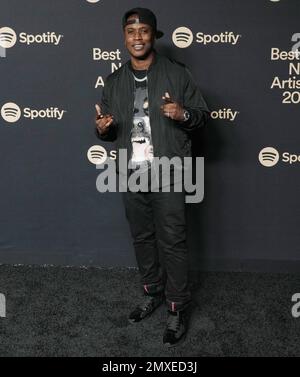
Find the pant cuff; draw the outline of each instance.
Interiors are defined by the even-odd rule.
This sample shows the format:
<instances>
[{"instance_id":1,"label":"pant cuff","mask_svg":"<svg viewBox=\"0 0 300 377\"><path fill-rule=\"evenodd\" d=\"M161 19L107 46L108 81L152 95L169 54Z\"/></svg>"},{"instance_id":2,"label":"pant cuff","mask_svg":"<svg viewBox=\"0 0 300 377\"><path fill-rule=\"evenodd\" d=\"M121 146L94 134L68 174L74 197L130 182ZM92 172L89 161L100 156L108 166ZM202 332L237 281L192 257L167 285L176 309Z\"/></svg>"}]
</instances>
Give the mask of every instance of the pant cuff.
<instances>
[{"instance_id":1,"label":"pant cuff","mask_svg":"<svg viewBox=\"0 0 300 377\"><path fill-rule=\"evenodd\" d=\"M146 283L148 284L143 284L143 290L145 295L149 295L153 296L161 294L164 290L164 286L160 283L152 283L150 284Z\"/></svg>"},{"instance_id":2,"label":"pant cuff","mask_svg":"<svg viewBox=\"0 0 300 377\"><path fill-rule=\"evenodd\" d=\"M181 302L176 301L176 302L166 299L166 302L168 309L169 310L173 312L178 311L182 311L188 308L191 304L191 300L187 301Z\"/></svg>"}]
</instances>

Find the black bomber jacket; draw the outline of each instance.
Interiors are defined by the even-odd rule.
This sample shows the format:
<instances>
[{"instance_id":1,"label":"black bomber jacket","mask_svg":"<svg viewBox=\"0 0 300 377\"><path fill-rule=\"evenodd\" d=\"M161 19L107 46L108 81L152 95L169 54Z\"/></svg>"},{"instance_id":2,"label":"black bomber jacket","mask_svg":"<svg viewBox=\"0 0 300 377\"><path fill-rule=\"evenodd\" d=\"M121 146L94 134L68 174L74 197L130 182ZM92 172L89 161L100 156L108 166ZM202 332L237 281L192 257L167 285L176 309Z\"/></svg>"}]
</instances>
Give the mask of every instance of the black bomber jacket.
<instances>
[{"instance_id":1,"label":"black bomber jacket","mask_svg":"<svg viewBox=\"0 0 300 377\"><path fill-rule=\"evenodd\" d=\"M164 156L171 158L175 156L184 157L191 156L191 132L196 129L203 126L207 122L210 113L206 103L199 89L193 80L189 71L184 65L178 62L161 55L155 51L155 57L147 72L148 80L149 112L153 148L155 157L160 157ZM130 134L133 124L134 92L134 78L132 72L131 60L130 60L120 68L108 76L106 80L102 95L101 104L102 114L108 113L114 115L114 121L105 134L100 134L97 129L97 134L100 139L104 141L115 141L117 150L121 148L127 149L127 159L131 154L131 145ZM163 103L162 97L167 91L170 95L170 97L180 103L190 114L190 118L185 122L179 122L164 116L159 108Z\"/></svg>"}]
</instances>

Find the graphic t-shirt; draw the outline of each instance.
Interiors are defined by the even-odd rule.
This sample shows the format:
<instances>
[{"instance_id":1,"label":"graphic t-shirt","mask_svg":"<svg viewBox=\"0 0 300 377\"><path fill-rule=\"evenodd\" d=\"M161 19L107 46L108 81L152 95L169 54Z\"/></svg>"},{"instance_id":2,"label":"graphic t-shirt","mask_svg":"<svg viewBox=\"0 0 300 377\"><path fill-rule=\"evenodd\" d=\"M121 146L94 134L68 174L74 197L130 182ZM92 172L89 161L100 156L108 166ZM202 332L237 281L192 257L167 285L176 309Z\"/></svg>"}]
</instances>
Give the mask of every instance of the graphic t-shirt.
<instances>
[{"instance_id":1,"label":"graphic t-shirt","mask_svg":"<svg viewBox=\"0 0 300 377\"><path fill-rule=\"evenodd\" d=\"M141 171L146 171L151 167L151 163L153 159L153 148L151 134L151 130L149 114L148 89L147 82L147 70L133 70L135 85L134 102L133 125L130 136L132 147L132 153L130 163L131 169L134 170L138 169Z\"/></svg>"}]
</instances>

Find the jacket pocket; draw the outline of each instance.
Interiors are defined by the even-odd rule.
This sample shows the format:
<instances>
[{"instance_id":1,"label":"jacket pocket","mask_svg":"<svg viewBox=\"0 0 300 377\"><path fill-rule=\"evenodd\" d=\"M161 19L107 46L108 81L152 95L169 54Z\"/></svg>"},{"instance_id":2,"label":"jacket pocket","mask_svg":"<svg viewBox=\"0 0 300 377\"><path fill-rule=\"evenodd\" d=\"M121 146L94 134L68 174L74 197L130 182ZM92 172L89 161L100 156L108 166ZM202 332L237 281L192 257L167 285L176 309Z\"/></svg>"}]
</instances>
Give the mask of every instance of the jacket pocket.
<instances>
[{"instance_id":1,"label":"jacket pocket","mask_svg":"<svg viewBox=\"0 0 300 377\"><path fill-rule=\"evenodd\" d=\"M191 152L190 153L191 147L191 141L188 134L182 129L180 129L180 124L173 124L172 126L172 130L174 150L174 155L181 156L179 157L189 156Z\"/></svg>"}]
</instances>

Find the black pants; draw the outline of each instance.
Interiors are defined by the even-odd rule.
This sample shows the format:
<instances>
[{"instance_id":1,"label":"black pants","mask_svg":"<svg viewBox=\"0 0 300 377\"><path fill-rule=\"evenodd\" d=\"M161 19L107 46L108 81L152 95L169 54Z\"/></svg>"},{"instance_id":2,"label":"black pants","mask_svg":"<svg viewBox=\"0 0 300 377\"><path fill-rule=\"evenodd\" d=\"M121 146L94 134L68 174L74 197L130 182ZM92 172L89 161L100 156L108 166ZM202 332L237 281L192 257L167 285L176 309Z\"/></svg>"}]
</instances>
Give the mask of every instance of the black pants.
<instances>
[{"instance_id":1,"label":"black pants","mask_svg":"<svg viewBox=\"0 0 300 377\"><path fill-rule=\"evenodd\" d=\"M131 232L138 266L145 294L154 295L165 290L166 301L169 309L173 311L185 309L191 301L191 296L188 285L188 267L186 237L185 192L138 192L134 193L129 191L122 194L127 218L129 222ZM159 248L164 259L165 270L166 274L166 282L165 287L162 272L159 260Z\"/></svg>"}]
</instances>

